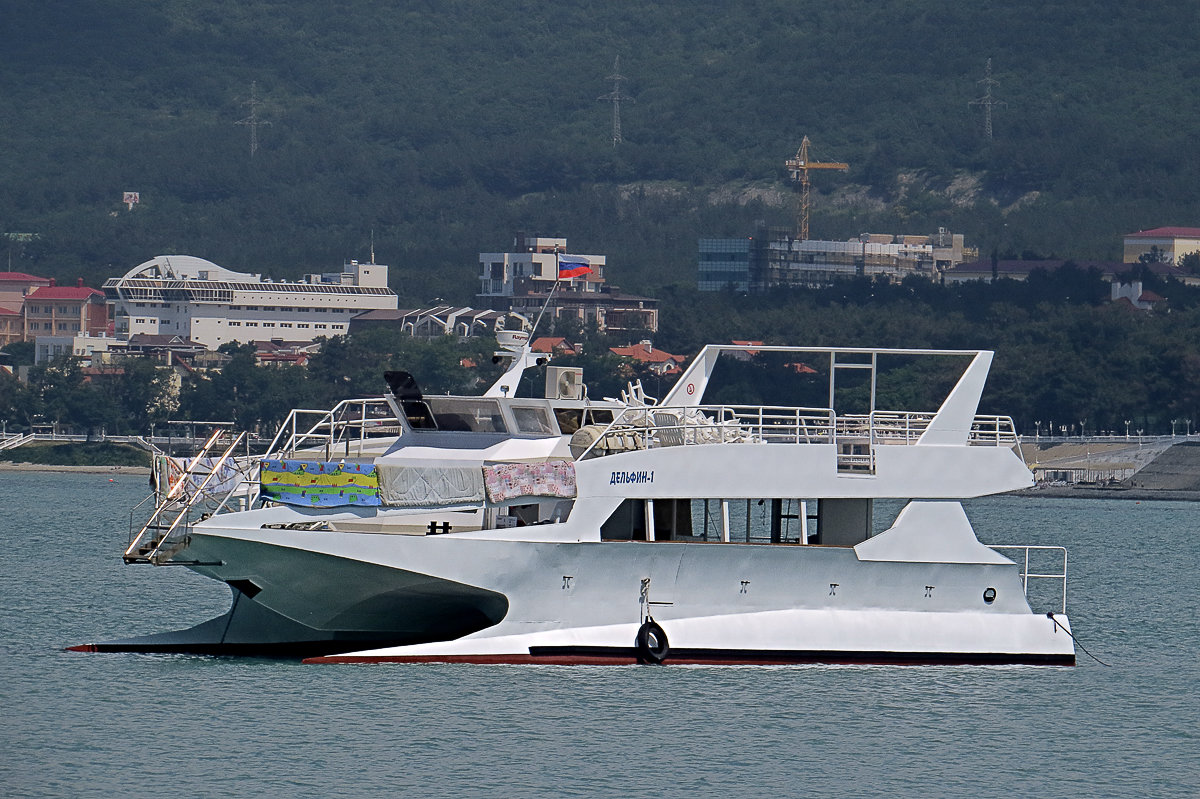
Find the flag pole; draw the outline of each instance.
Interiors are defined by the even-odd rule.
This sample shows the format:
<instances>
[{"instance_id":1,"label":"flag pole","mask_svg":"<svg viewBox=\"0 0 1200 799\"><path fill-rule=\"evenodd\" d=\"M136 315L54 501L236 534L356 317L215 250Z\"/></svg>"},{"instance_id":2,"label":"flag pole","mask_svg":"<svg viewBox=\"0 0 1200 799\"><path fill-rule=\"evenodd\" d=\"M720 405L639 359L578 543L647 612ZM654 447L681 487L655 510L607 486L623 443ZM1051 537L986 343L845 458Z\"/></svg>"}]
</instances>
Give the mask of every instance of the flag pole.
<instances>
[{"instance_id":1,"label":"flag pole","mask_svg":"<svg viewBox=\"0 0 1200 799\"><path fill-rule=\"evenodd\" d=\"M559 251L557 247L555 249L555 281L535 321L530 333L530 340L532 341L534 332L535 332L545 311L549 304L554 292L561 281L559 274L560 269L559 262Z\"/></svg>"}]
</instances>

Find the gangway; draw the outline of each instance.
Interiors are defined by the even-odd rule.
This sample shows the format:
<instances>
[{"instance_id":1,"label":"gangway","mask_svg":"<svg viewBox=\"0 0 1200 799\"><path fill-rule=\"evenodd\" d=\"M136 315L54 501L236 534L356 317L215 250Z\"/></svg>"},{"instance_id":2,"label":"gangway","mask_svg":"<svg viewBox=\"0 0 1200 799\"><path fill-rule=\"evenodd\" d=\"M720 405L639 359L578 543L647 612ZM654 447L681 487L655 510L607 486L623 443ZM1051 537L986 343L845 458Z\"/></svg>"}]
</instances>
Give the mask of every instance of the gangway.
<instances>
[{"instance_id":1,"label":"gangway","mask_svg":"<svg viewBox=\"0 0 1200 799\"><path fill-rule=\"evenodd\" d=\"M151 499L156 499L157 503L150 517L131 540L123 556L125 564L146 563L159 566L174 562L171 557L186 546L192 516L198 512L203 502L212 497L212 492L205 492L215 477L219 475L245 437L244 431L231 436L228 430L218 428L209 437L198 454L188 462L184 471L161 495L157 492L138 505L131 514L131 533L133 514ZM222 451L215 460L209 462L210 452ZM228 436L228 445L223 441Z\"/></svg>"}]
</instances>

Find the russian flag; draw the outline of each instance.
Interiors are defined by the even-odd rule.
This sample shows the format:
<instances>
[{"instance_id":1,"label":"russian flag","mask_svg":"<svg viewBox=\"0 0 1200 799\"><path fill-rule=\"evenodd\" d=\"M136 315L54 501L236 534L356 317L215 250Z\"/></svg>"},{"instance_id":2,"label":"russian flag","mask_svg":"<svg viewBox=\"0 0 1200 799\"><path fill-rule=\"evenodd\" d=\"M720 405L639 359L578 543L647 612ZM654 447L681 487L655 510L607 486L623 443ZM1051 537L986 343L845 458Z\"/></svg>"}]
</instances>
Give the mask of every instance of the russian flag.
<instances>
[{"instance_id":1,"label":"russian flag","mask_svg":"<svg viewBox=\"0 0 1200 799\"><path fill-rule=\"evenodd\" d=\"M589 264L579 261L569 261L560 259L558 265L558 279L566 279L578 277L592 272L593 271Z\"/></svg>"}]
</instances>

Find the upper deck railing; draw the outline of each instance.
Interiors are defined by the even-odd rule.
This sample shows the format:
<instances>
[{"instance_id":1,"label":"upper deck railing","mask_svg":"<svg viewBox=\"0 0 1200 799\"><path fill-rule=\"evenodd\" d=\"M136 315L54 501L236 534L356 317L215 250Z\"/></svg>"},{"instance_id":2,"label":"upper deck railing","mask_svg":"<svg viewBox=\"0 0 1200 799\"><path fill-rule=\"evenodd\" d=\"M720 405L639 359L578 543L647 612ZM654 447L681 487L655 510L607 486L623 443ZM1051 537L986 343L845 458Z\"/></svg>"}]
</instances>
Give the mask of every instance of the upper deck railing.
<instances>
[{"instance_id":1,"label":"upper deck railing","mask_svg":"<svg viewBox=\"0 0 1200 799\"><path fill-rule=\"evenodd\" d=\"M646 406L625 408L580 455L581 459L631 450L683 445L749 443L831 444L839 446L839 458L844 466L857 465L873 472L875 447L879 446L916 444L934 417L934 413L877 410L870 413L837 415L832 409L776 406L702 405L681 407ZM1019 443L1011 418L1005 416L976 415L966 439L967 445L1011 447Z\"/></svg>"},{"instance_id":2,"label":"upper deck railing","mask_svg":"<svg viewBox=\"0 0 1200 799\"><path fill-rule=\"evenodd\" d=\"M327 461L337 457L362 457L369 441L401 435L401 424L385 398L347 399L328 410L293 409L280 428L267 451L266 457L291 457L301 451L320 453Z\"/></svg>"}]
</instances>

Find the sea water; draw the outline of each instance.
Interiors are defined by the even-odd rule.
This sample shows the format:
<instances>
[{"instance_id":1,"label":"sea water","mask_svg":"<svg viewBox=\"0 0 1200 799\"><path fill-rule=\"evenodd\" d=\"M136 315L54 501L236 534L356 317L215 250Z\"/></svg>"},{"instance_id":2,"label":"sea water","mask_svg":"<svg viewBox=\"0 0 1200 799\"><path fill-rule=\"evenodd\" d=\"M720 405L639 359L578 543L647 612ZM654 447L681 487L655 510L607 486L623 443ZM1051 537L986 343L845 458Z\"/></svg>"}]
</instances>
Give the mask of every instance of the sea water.
<instances>
[{"instance_id":1,"label":"sea water","mask_svg":"<svg viewBox=\"0 0 1200 799\"><path fill-rule=\"evenodd\" d=\"M289 662L168 655L65 653L66 645L182 627L218 614L228 607L228 588L176 567L122 566L129 508L147 493L145 478L110 474L0 473L0 796L540 797L999 796L1200 796L1200 628L1196 608L1200 546L1200 508L1187 503L993 498L965 503L981 539L989 543L1058 544L1069 548L1069 614L1077 637L1106 667L1079 650L1077 667L597 667L424 665L307 666Z\"/></svg>"}]
</instances>

